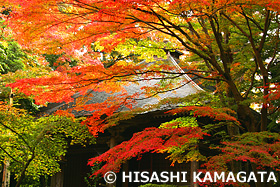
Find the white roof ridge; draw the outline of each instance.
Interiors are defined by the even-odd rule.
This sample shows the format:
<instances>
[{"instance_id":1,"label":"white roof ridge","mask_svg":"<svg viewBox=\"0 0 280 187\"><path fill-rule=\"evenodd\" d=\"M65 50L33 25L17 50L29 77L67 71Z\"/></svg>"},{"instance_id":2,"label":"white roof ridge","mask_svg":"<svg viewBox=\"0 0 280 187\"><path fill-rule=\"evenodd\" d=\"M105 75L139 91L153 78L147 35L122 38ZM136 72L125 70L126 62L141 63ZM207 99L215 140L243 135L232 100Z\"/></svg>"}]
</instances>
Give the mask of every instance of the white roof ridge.
<instances>
[{"instance_id":1,"label":"white roof ridge","mask_svg":"<svg viewBox=\"0 0 280 187\"><path fill-rule=\"evenodd\" d=\"M172 64L176 66L176 67L179 71L180 73L184 73L183 77L184 75L184 79L185 78L199 91L204 91L201 87L192 80L185 72L178 64L174 58L173 59L172 54L171 56L169 51L168 53L168 56L171 60Z\"/></svg>"}]
</instances>

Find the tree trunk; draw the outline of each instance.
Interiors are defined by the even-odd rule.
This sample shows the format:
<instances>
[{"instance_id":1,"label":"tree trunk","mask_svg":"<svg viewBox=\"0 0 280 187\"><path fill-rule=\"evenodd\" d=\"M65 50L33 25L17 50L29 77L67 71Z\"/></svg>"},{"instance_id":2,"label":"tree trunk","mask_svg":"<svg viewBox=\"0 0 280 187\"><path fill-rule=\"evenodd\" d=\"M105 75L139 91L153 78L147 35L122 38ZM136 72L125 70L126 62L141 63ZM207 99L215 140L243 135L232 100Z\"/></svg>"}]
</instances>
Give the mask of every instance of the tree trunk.
<instances>
[{"instance_id":1,"label":"tree trunk","mask_svg":"<svg viewBox=\"0 0 280 187\"><path fill-rule=\"evenodd\" d=\"M30 159L29 158L25 165L22 171L21 172L20 176L15 187L19 187L23 180L25 176L25 173L28 167L34 158L34 156L35 158L34 153Z\"/></svg>"},{"instance_id":2,"label":"tree trunk","mask_svg":"<svg viewBox=\"0 0 280 187\"><path fill-rule=\"evenodd\" d=\"M255 174L257 181L256 183L255 181L255 187L269 187L270 185L269 184L265 182L261 182L261 178L259 174L258 176L257 172L260 170L257 169L257 165L255 163L251 163L251 165L252 169ZM266 175L264 178L266 179Z\"/></svg>"},{"instance_id":3,"label":"tree trunk","mask_svg":"<svg viewBox=\"0 0 280 187\"><path fill-rule=\"evenodd\" d=\"M263 75L263 79L264 91L263 90L264 94L264 100L263 105L261 111L261 124L260 131L265 131L267 130L268 120L268 104L266 96L268 96L269 92L268 88L269 86L269 82L268 77L267 75Z\"/></svg>"},{"instance_id":4,"label":"tree trunk","mask_svg":"<svg viewBox=\"0 0 280 187\"><path fill-rule=\"evenodd\" d=\"M229 88L228 87L229 92L228 96L231 98L235 98L234 99L236 103L232 103L235 104L237 104L237 109L238 119L246 128L248 132L256 132L259 130L257 120L256 120L252 110L249 106L243 103L244 99L241 95L239 91L234 83L231 79L230 76L227 76L227 81Z\"/></svg>"},{"instance_id":5,"label":"tree trunk","mask_svg":"<svg viewBox=\"0 0 280 187\"><path fill-rule=\"evenodd\" d=\"M191 161L191 173L190 177L191 175L190 180L190 187L197 187L200 185L198 183L194 183L193 174L195 171L196 173L199 168L199 162L197 161Z\"/></svg>"},{"instance_id":6,"label":"tree trunk","mask_svg":"<svg viewBox=\"0 0 280 187\"><path fill-rule=\"evenodd\" d=\"M257 120L256 120L252 110L249 106L239 104L237 109L238 119L242 124L244 124L247 129L248 132L257 132L259 130Z\"/></svg>"},{"instance_id":7,"label":"tree trunk","mask_svg":"<svg viewBox=\"0 0 280 187\"><path fill-rule=\"evenodd\" d=\"M2 187L10 187L10 171L8 167L10 166L10 162L6 157L4 161L3 176L2 183Z\"/></svg>"},{"instance_id":8,"label":"tree trunk","mask_svg":"<svg viewBox=\"0 0 280 187\"><path fill-rule=\"evenodd\" d=\"M113 148L116 144L116 139L114 135L111 135L110 141L109 144L110 148ZM116 186L116 182L112 183L108 184L107 182L106 186L109 187L115 187Z\"/></svg>"},{"instance_id":9,"label":"tree trunk","mask_svg":"<svg viewBox=\"0 0 280 187\"><path fill-rule=\"evenodd\" d=\"M4 161L3 176L2 183L2 187L10 187L10 169L9 171L10 162L7 157L6 159L5 157ZM13 105L13 99L14 93L13 95L13 91L11 88L10 93L10 97L9 95L10 102L9 104L11 108Z\"/></svg>"}]
</instances>

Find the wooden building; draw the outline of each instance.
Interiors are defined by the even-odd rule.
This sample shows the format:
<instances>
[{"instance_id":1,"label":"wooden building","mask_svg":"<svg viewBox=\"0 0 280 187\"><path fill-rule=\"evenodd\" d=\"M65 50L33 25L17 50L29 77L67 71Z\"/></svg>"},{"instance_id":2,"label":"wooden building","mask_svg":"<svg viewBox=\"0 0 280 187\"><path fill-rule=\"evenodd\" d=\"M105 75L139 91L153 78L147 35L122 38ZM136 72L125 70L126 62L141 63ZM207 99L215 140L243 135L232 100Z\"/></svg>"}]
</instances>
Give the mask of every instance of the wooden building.
<instances>
[{"instance_id":1,"label":"wooden building","mask_svg":"<svg viewBox=\"0 0 280 187\"><path fill-rule=\"evenodd\" d=\"M84 179L90 172L90 168L87 164L87 159L100 155L110 148L126 140L129 140L135 132L141 131L147 127L158 127L161 123L169 121L177 117L164 112L178 106L164 105L159 108L160 109L150 111L140 114L129 120L121 121L119 125L107 129L104 133L99 135L97 139L97 144L85 147L74 146L70 147L65 158L61 163L61 172L53 176L51 182L51 187L88 187ZM144 154L142 160L133 159L123 165L122 171L158 171L156 172L165 171L189 171L193 168L197 167L197 163L187 164L177 164L173 167L170 167L170 161L165 159L165 155L157 154ZM160 94L159 95L160 98L177 97L182 97L202 91L200 87L186 75L181 77L190 83L181 87L174 92L172 91ZM156 84L158 80L152 80L148 82L143 81L138 84L132 84L125 87L125 88L129 94L137 93L142 93L140 88L148 84ZM169 63L175 66L179 72L184 72L177 63L180 53L176 52L168 53L168 58L163 60L167 63ZM59 103L53 103L43 110L43 112L51 113L59 109L64 109L72 106L71 104ZM148 104L155 104L159 102L158 98L151 97L151 98L140 100L134 108L143 107ZM97 103L102 102L110 95L98 92L93 94L94 96L89 103ZM130 183L126 182L124 183L118 179L115 185L118 187L132 187L140 185L140 183ZM83 112L75 113L76 116L81 116L88 115L88 112ZM122 108L119 112L129 110L126 108ZM105 182L101 180L100 186L105 185ZM79 97L78 94L72 97Z\"/></svg>"}]
</instances>

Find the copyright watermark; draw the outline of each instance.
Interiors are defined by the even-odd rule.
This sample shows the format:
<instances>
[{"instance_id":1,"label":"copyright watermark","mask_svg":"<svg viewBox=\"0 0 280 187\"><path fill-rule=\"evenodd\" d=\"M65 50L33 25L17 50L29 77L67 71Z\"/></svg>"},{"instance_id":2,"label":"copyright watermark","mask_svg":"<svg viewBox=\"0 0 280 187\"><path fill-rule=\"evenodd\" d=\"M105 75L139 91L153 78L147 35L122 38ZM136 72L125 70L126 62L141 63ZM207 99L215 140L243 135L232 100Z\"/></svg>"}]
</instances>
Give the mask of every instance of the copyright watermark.
<instances>
[{"instance_id":1,"label":"copyright watermark","mask_svg":"<svg viewBox=\"0 0 280 187\"><path fill-rule=\"evenodd\" d=\"M175 181L183 183L187 183L189 178L188 175L191 175L192 181L189 182L203 182L201 183L208 182L215 182L219 181L228 183L229 182L238 182L242 183L249 182L277 182L276 176L273 172L261 171L255 172L250 172L246 173L245 171L241 171L237 173L229 172L205 172L207 173L198 172L188 173L187 171L175 172L169 172L165 171L157 173L158 172L153 172L143 171L141 172L137 171L132 172L122 172L122 182L138 182L147 183L158 182L162 183L171 182L175 182ZM110 184L115 182L117 178L116 174L112 171L108 171L104 176L105 182ZM260 179L260 181L257 180Z\"/></svg>"},{"instance_id":2,"label":"copyright watermark","mask_svg":"<svg viewBox=\"0 0 280 187\"><path fill-rule=\"evenodd\" d=\"M104 175L104 179L106 183L110 184L115 182L117 178L116 174L114 172L110 171L106 172Z\"/></svg>"}]
</instances>

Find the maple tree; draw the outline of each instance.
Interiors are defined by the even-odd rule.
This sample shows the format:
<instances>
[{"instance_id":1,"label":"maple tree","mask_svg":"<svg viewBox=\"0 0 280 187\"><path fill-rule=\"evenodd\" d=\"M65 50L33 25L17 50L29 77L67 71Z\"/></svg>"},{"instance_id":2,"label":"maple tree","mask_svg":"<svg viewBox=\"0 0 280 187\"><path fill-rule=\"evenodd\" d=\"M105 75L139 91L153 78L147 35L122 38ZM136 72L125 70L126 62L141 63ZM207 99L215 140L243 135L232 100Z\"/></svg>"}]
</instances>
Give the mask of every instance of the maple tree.
<instances>
[{"instance_id":1,"label":"maple tree","mask_svg":"<svg viewBox=\"0 0 280 187\"><path fill-rule=\"evenodd\" d=\"M266 171L270 171L271 169L275 171L279 171L279 158L278 160L279 152L280 140L279 133L273 133L265 131L266 132L254 133L245 133L238 137L235 137L234 140L229 141L221 143L227 146L218 147L223 153L212 157L205 165L206 169L201 171L229 171L226 165L234 161L236 165L242 163L245 165L249 161L252 167L251 170L255 172L259 170ZM220 181L219 186L224 186L229 185L226 183L221 183ZM258 183L260 183L260 179L258 177ZM205 185L211 185L210 183ZM238 187L239 185L234 184Z\"/></svg>"},{"instance_id":2,"label":"maple tree","mask_svg":"<svg viewBox=\"0 0 280 187\"><path fill-rule=\"evenodd\" d=\"M28 1L10 0L4 2L3 10L12 9L5 17L9 27L13 29L16 39L23 47L38 53L59 55L64 53L80 60L79 66L71 67L62 66L48 75L37 78L19 80L15 83L8 85L28 95L32 95L38 104L44 104L48 102L72 102L74 94L79 93L85 97L78 101L75 110L85 110L92 111L92 116L83 122L94 136L115 124L115 122L129 117L114 114L122 106L132 109L140 94L128 95L123 86L139 81L150 80L161 80L160 84L144 87L143 90L148 98L167 91L173 90L187 83L177 78L186 74L194 78L200 78L201 85L212 85L215 90L215 96L211 97L209 106L201 100L199 105L189 102L184 106L170 112L189 112L196 116L205 116L223 121L228 128L226 134L236 137L245 132L262 132L271 129L279 129L279 124L275 123L279 116L279 80L272 67L278 67L279 49L279 2L274 0L257 1L229 0L210 1L206 0L155 0L151 1L135 0L112 0L104 1L86 0L48 1L34 0ZM150 60L155 53L158 57L165 56L165 50L174 50L176 49L184 51L181 67L187 71L179 72L173 67L160 60L152 65L141 63L142 59ZM112 95L103 103L85 105L92 95L88 90L95 92L106 92ZM99 61L100 54L108 54L113 51L109 57L113 58L113 63L108 60L104 62ZM260 105L260 121L250 105L255 103ZM273 121L274 127L268 129L269 119ZM156 132L163 133L166 129L152 129ZM136 109L135 113L146 109ZM178 133L183 129L177 128ZM170 99L162 102L171 102Z\"/></svg>"},{"instance_id":3,"label":"maple tree","mask_svg":"<svg viewBox=\"0 0 280 187\"><path fill-rule=\"evenodd\" d=\"M34 104L33 98L29 97L24 94L20 93L13 95L11 88L5 87L6 84L14 82L17 79L36 77L48 74L51 69L47 66L43 66L38 63L38 56L33 56L29 53L21 48L11 37L11 30L4 25L1 20L1 42L0 46L1 50L0 56L1 60L0 68L1 72L0 80L1 78L0 91L1 95L0 108L0 160L7 169L15 179L11 183L16 186L25 186L29 185L36 186L47 186L48 177L61 170L59 162L63 159L67 149L70 145L76 144L80 144L84 146L95 143L95 139L90 135L85 126L81 126L79 119L74 119L70 116L66 117L54 116L42 117L38 119L33 116L39 112L39 106ZM3 177L2 184L4 184L4 180L10 180ZM3 169L1 173L4 173Z\"/></svg>"},{"instance_id":4,"label":"maple tree","mask_svg":"<svg viewBox=\"0 0 280 187\"><path fill-rule=\"evenodd\" d=\"M134 136L128 141L120 144L112 148L108 151L100 156L90 159L89 164L94 164L106 161L106 164L100 169L93 174L95 175L109 171L114 171L118 172L120 170L121 164L132 158L132 157L139 156L147 152L163 153L166 152L171 153L170 157L173 157L172 151L177 152L171 149L177 147L183 146L182 150L186 151L190 148L185 145L193 143L194 139L201 139L206 133L201 132L200 128L185 127L185 128L168 129L150 128L145 129L142 131L134 134ZM187 159L188 155L186 155L183 159ZM172 160L175 162L179 160L177 157L178 160ZM194 157L190 159L195 159Z\"/></svg>"},{"instance_id":5,"label":"maple tree","mask_svg":"<svg viewBox=\"0 0 280 187\"><path fill-rule=\"evenodd\" d=\"M103 45L105 51L112 50L117 44L125 42L129 38L136 38L140 39L149 36L160 42L163 37L171 38L178 48L189 50L191 58L195 57L201 59L201 65L195 65L196 70L188 73L195 74L203 78L214 79L228 86L227 96L232 97L237 105L239 118L249 131L267 130L268 101L263 102L261 126L259 126L247 104L243 104L245 100L249 98L256 81L254 75L258 73L262 76L263 96L269 95L269 89L268 69L277 56L278 37L277 32L278 18L277 11L278 6L277 2L271 1L253 2L219 1L215 2L199 1L192 3L185 1L154 1L150 2L142 1L110 1L103 2L97 1L69 1L61 3L60 1L50 1L46 3L39 1L8 1L14 4L14 13L9 16L8 23L17 33L17 41L24 46L45 50L63 51L74 54L76 50L84 48L90 50L93 42ZM68 101L73 93L79 91L85 93L89 88L96 87L96 83L101 82L99 88L103 87L102 82L125 76L133 75L143 68L138 66L134 67L130 63L128 67L124 65L111 67L109 76L101 67L93 66L95 72L100 72L104 75L95 79L93 74L90 79L84 79L78 81L83 76L73 76L64 74L64 89L68 84L72 89L76 82L85 85L84 91L74 90L59 100L52 99L48 102ZM50 80L44 79L45 83L36 80L37 85L45 84L49 81L61 83L63 78L54 75ZM239 73L246 72L242 78L247 81L245 88L240 85ZM237 69L241 63L245 65L242 70ZM42 91L38 89L36 93L35 89L31 94L35 95ZM165 34L161 39L156 33ZM81 70L71 69L75 72L81 73ZM111 91L112 85L105 87ZM49 100L45 97L42 102ZM58 94L56 98L60 98L61 94ZM267 64L266 59L270 60ZM91 63L100 63L96 61Z\"/></svg>"},{"instance_id":6,"label":"maple tree","mask_svg":"<svg viewBox=\"0 0 280 187\"><path fill-rule=\"evenodd\" d=\"M94 143L95 139L90 135L85 126L81 126L78 119L69 118L57 116L53 116L43 117L35 120L34 117L29 114L24 110L13 107L1 102L0 105L0 145L1 161L7 156L10 160L10 169L15 175L17 182L16 186L20 186L24 183L24 179L28 178L34 181L39 180L40 177L47 175L50 176L61 170L58 161L61 161L66 153L67 147L74 144L88 145Z\"/></svg>"}]
</instances>

